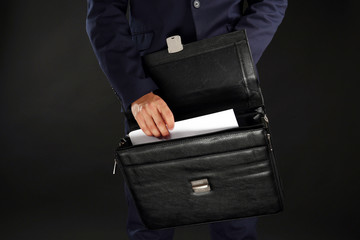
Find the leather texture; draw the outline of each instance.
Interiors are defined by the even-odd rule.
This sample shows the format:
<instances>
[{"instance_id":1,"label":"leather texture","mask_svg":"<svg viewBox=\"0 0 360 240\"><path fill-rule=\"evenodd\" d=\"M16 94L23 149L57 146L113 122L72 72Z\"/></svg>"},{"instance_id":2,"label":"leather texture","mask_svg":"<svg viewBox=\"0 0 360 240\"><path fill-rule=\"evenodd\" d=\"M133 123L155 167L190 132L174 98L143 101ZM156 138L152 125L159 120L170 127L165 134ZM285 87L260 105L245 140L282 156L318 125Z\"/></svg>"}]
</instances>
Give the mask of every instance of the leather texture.
<instances>
[{"instance_id":1,"label":"leather texture","mask_svg":"<svg viewBox=\"0 0 360 240\"><path fill-rule=\"evenodd\" d=\"M153 53L144 57L147 71L160 87L160 94L173 112L177 121L183 119L217 111L233 108L239 127L201 135L133 146L128 135L123 138L119 146L115 151L116 161L121 168L124 178L128 185L142 220L149 229L159 229L219 221L277 213L283 209L283 200L281 183L276 169L274 152L271 142L268 120L266 116L264 102L259 83L254 67L245 31L238 31L184 45L184 51L173 54L162 51ZM138 129L137 123L132 122L131 129ZM127 115L129 122L134 121L131 116Z\"/></svg>"},{"instance_id":2,"label":"leather texture","mask_svg":"<svg viewBox=\"0 0 360 240\"><path fill-rule=\"evenodd\" d=\"M155 229L210 222L275 213L281 211L283 206L278 176L274 164L273 154L269 147L269 143L267 137L268 131L261 127L253 129L232 129L214 133L167 141L124 147L118 151L118 156L125 179L134 198L142 220L149 229ZM210 192L195 193L192 188L191 181L207 179L211 188Z\"/></svg>"},{"instance_id":3,"label":"leather texture","mask_svg":"<svg viewBox=\"0 0 360 240\"><path fill-rule=\"evenodd\" d=\"M263 99L257 76L253 62L245 30L241 30L186 44L184 44L184 49L179 52L169 54L167 49L143 56L144 68L146 72L155 82L159 86L159 90L155 92L164 99L172 111L176 120L177 121L226 109L234 108L238 111L246 111L264 105ZM130 131L135 130L140 128L133 116L130 109L125 112Z\"/></svg>"}]
</instances>

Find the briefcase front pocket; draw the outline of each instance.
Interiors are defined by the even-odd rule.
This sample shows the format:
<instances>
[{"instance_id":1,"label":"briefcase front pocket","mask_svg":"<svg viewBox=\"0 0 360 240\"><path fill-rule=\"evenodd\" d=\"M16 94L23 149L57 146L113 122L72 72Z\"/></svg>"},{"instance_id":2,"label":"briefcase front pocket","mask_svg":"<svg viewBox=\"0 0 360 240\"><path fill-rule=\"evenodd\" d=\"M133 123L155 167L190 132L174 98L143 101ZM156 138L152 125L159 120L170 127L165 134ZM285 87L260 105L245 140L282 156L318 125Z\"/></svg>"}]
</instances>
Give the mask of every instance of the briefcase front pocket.
<instances>
[{"instance_id":1,"label":"briefcase front pocket","mask_svg":"<svg viewBox=\"0 0 360 240\"><path fill-rule=\"evenodd\" d=\"M177 226L210 222L274 213L282 211L282 196L267 128L260 127L252 129L235 128L207 134L179 139L127 147L117 149L117 160L120 165L127 183L136 203L140 216L147 227L151 229L157 229Z\"/></svg>"}]
</instances>

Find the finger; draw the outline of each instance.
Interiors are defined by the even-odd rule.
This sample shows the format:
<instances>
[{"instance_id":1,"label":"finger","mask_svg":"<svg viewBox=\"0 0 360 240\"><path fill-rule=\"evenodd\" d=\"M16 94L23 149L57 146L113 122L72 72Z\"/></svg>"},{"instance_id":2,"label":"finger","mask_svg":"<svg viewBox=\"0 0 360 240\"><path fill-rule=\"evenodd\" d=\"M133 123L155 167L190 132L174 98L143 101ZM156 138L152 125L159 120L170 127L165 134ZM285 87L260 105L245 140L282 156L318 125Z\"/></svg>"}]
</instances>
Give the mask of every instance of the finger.
<instances>
[{"instance_id":1,"label":"finger","mask_svg":"<svg viewBox=\"0 0 360 240\"><path fill-rule=\"evenodd\" d=\"M138 118L135 118L139 126L142 130L147 136L152 136L152 134L148 128L145 121L144 116L143 118L142 114L138 114L137 117Z\"/></svg>"},{"instance_id":2,"label":"finger","mask_svg":"<svg viewBox=\"0 0 360 240\"><path fill-rule=\"evenodd\" d=\"M160 137L161 136L160 132L156 126L154 121L151 115L146 112L144 112L143 115L146 125L152 134L152 135L156 137Z\"/></svg>"},{"instance_id":3,"label":"finger","mask_svg":"<svg viewBox=\"0 0 360 240\"><path fill-rule=\"evenodd\" d=\"M158 109L168 128L168 129L172 130L174 127L175 123L174 116L172 112L168 106L164 101L163 103L159 105Z\"/></svg>"},{"instance_id":4,"label":"finger","mask_svg":"<svg viewBox=\"0 0 360 240\"><path fill-rule=\"evenodd\" d=\"M162 136L166 137L170 135L170 134L166 126L161 114L159 113L158 109L155 109L153 113L152 111L152 116L156 125Z\"/></svg>"},{"instance_id":5,"label":"finger","mask_svg":"<svg viewBox=\"0 0 360 240\"><path fill-rule=\"evenodd\" d=\"M158 106L159 102L158 100L157 102L151 103L148 105L146 111L152 116L153 120L155 123L157 128L163 137L166 137L170 135L170 134L163 119L161 114L160 114Z\"/></svg>"}]
</instances>

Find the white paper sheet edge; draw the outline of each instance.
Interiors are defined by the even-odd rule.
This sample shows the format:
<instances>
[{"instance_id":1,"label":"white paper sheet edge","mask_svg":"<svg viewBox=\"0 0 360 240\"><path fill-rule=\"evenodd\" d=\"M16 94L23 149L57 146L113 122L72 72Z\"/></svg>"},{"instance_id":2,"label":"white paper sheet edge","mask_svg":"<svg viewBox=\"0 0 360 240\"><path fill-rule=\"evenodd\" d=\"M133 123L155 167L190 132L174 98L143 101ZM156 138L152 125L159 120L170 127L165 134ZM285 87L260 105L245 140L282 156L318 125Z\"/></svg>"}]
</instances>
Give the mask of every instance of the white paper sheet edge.
<instances>
[{"instance_id":1,"label":"white paper sheet edge","mask_svg":"<svg viewBox=\"0 0 360 240\"><path fill-rule=\"evenodd\" d=\"M231 109L222 111L193 118L175 122L174 130L169 130L171 136L167 139L158 138L153 136L148 136L140 129L130 132L129 136L133 145L155 142L160 141L165 141L173 139L181 138L203 134L208 133L219 131L227 129L239 127L233 109Z\"/></svg>"}]
</instances>

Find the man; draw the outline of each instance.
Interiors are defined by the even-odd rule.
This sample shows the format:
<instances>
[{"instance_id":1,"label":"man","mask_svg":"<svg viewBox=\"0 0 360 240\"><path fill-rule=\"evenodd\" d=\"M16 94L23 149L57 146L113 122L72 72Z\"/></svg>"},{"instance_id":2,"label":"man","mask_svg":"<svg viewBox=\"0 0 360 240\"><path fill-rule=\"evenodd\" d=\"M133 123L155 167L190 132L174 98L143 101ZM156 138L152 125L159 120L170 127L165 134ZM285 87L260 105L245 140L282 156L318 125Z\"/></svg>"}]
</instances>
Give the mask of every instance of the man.
<instances>
[{"instance_id":1,"label":"man","mask_svg":"<svg viewBox=\"0 0 360 240\"><path fill-rule=\"evenodd\" d=\"M166 137L174 126L174 117L170 109L161 97L153 93L158 87L150 77L146 76L142 67L141 56L166 48L166 38L173 35L180 35L184 44L241 29L246 29L254 60L256 64L273 37L284 16L287 5L287 0L248 0L244 6L244 0L131 0L128 23L126 16L128 0L88 0L88 13L86 21L86 29L100 65L116 94L122 102L122 110L131 110L137 122L147 136ZM212 240L235 239L256 239L256 217L243 219L213 223L209 223ZM142 223L129 190L125 182L125 191L128 202L128 213L127 230L130 239L169 240L173 238L174 229L149 230ZM125 133L129 133L129 127L125 122Z\"/></svg>"}]
</instances>

